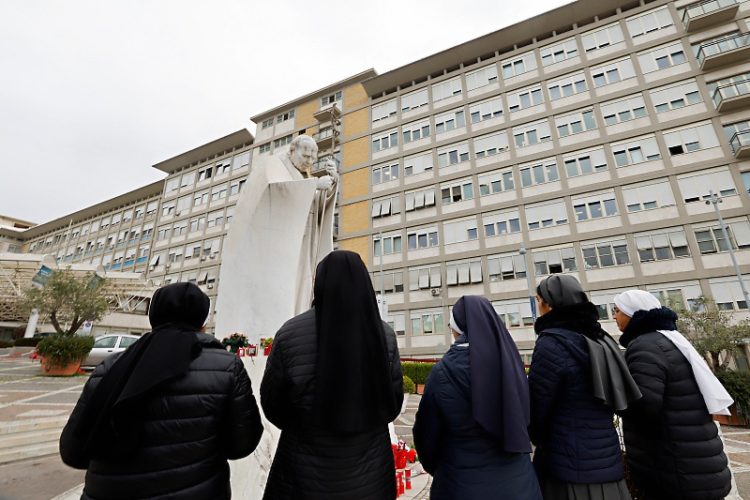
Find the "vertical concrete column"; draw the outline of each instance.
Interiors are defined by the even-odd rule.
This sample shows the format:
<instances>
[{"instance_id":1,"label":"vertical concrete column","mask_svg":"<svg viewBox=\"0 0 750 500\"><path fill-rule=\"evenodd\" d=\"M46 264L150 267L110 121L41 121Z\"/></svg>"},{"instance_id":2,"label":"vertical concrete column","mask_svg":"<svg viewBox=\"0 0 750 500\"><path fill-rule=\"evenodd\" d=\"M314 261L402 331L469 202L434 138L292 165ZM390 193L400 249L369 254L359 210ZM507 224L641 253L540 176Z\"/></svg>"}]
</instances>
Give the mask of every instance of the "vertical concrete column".
<instances>
[{"instance_id":1,"label":"vertical concrete column","mask_svg":"<svg viewBox=\"0 0 750 500\"><path fill-rule=\"evenodd\" d=\"M24 338L31 338L35 332L39 317L39 313L37 309L33 309L31 312L24 335Z\"/></svg>"}]
</instances>

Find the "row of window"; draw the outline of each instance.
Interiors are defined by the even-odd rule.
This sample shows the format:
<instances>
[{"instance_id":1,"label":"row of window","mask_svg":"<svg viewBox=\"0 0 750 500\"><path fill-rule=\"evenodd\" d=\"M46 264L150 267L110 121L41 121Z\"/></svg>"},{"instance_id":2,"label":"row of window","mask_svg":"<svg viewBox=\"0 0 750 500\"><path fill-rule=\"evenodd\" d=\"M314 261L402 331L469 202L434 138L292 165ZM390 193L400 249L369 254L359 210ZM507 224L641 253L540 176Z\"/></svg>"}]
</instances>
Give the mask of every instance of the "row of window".
<instances>
[{"instance_id":1,"label":"row of window","mask_svg":"<svg viewBox=\"0 0 750 500\"><path fill-rule=\"evenodd\" d=\"M266 129L272 127L275 123L279 124L291 119L295 118L295 111L293 108L292 110L282 113L274 117L269 118L261 122L261 129Z\"/></svg>"},{"instance_id":2,"label":"row of window","mask_svg":"<svg viewBox=\"0 0 750 500\"><path fill-rule=\"evenodd\" d=\"M229 206L226 210L222 209L216 210L187 219L160 226L157 231L156 241L163 241L173 237L181 236L198 232L216 227L222 227L226 224L230 223L233 217L234 210L235 206Z\"/></svg>"},{"instance_id":3,"label":"row of window","mask_svg":"<svg viewBox=\"0 0 750 500\"><path fill-rule=\"evenodd\" d=\"M239 194L243 190L247 179L244 178L213 186L212 188L194 192L170 201L163 202L161 208L161 217L182 215L187 211L196 208L201 209L206 207L209 203L213 204L221 202L227 198Z\"/></svg>"},{"instance_id":4,"label":"row of window","mask_svg":"<svg viewBox=\"0 0 750 500\"><path fill-rule=\"evenodd\" d=\"M189 190L198 183L211 179L220 178L248 167L250 162L250 152L244 152L232 157L228 157L183 173L167 179L165 185L164 192L165 196L169 196L178 190Z\"/></svg>"}]
</instances>

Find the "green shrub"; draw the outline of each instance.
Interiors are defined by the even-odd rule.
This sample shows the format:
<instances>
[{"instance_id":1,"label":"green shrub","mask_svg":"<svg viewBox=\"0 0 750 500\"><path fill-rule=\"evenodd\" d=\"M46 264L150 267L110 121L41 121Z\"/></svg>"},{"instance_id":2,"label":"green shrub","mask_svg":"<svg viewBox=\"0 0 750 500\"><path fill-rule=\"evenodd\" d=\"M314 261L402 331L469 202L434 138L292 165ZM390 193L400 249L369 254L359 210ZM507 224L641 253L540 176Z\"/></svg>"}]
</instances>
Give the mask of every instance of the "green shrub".
<instances>
[{"instance_id":1,"label":"green shrub","mask_svg":"<svg viewBox=\"0 0 750 500\"><path fill-rule=\"evenodd\" d=\"M716 376L730 395L735 401L739 413L746 415L750 414L750 373L734 371L726 369L717 370Z\"/></svg>"},{"instance_id":2,"label":"green shrub","mask_svg":"<svg viewBox=\"0 0 750 500\"><path fill-rule=\"evenodd\" d=\"M94 338L89 336L78 336L54 335L43 339L38 343L37 348L40 355L53 365L63 366L84 359L92 349L94 342Z\"/></svg>"},{"instance_id":3,"label":"green shrub","mask_svg":"<svg viewBox=\"0 0 750 500\"><path fill-rule=\"evenodd\" d=\"M416 391L416 387L412 379L407 376L403 376L403 389L404 393L415 393Z\"/></svg>"},{"instance_id":4,"label":"green shrub","mask_svg":"<svg viewBox=\"0 0 750 500\"><path fill-rule=\"evenodd\" d=\"M19 338L14 341L14 345L18 347L36 347L41 340L41 337L34 337L30 338Z\"/></svg>"},{"instance_id":5,"label":"green shrub","mask_svg":"<svg viewBox=\"0 0 750 500\"><path fill-rule=\"evenodd\" d=\"M1 340L0 341L0 348L7 348L15 346L13 341Z\"/></svg>"},{"instance_id":6,"label":"green shrub","mask_svg":"<svg viewBox=\"0 0 750 500\"><path fill-rule=\"evenodd\" d=\"M435 364L434 362L404 362L402 365L402 371L404 375L409 377L415 384L425 384L430 372Z\"/></svg>"}]
</instances>

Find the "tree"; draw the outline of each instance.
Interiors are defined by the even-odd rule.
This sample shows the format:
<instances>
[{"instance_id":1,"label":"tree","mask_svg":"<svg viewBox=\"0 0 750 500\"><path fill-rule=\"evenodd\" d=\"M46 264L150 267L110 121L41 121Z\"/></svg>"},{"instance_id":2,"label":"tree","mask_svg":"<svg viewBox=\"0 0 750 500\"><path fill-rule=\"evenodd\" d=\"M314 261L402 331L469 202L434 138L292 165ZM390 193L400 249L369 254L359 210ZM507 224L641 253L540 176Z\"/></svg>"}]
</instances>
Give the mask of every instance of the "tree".
<instances>
[{"instance_id":1,"label":"tree","mask_svg":"<svg viewBox=\"0 0 750 500\"><path fill-rule=\"evenodd\" d=\"M742 348L742 340L750 337L750 323L747 319L740 322L733 322L732 314L728 311L719 309L714 302L701 297L694 302L692 309L679 311L678 330L689 339L698 352L709 353L710 359L709 365L714 372L727 367L737 350ZM723 352L725 355L722 362L720 357Z\"/></svg>"},{"instance_id":2,"label":"tree","mask_svg":"<svg viewBox=\"0 0 750 500\"><path fill-rule=\"evenodd\" d=\"M21 306L27 313L34 309L38 310L40 317L48 318L55 329L59 334L73 336L86 320L95 321L101 319L109 310L105 280L94 273L87 273L83 275L76 275L69 268L55 271L42 288L30 288L25 290L21 302Z\"/></svg>"}]
</instances>

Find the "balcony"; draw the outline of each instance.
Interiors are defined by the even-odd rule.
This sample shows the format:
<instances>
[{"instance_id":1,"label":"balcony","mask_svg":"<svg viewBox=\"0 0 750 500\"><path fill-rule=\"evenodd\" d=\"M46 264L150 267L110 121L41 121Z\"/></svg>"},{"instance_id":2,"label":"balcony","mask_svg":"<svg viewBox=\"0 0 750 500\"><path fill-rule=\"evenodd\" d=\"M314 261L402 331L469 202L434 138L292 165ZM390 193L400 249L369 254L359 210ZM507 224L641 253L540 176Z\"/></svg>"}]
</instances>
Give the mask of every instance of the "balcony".
<instances>
[{"instance_id":1,"label":"balcony","mask_svg":"<svg viewBox=\"0 0 750 500\"><path fill-rule=\"evenodd\" d=\"M334 145L335 138L339 133L332 127L328 127L313 135L313 138L316 142L320 150L324 150L329 149Z\"/></svg>"},{"instance_id":2,"label":"balcony","mask_svg":"<svg viewBox=\"0 0 750 500\"><path fill-rule=\"evenodd\" d=\"M747 61L750 56L750 33L737 33L700 45L697 55L698 61L702 70L711 70L729 64Z\"/></svg>"},{"instance_id":3,"label":"balcony","mask_svg":"<svg viewBox=\"0 0 750 500\"><path fill-rule=\"evenodd\" d=\"M736 82L718 87L714 91L712 98L717 110L723 112L733 111L750 105L750 80L742 82Z\"/></svg>"},{"instance_id":4,"label":"balcony","mask_svg":"<svg viewBox=\"0 0 750 500\"><path fill-rule=\"evenodd\" d=\"M741 159L750 158L750 129L736 132L730 140L730 145L736 159Z\"/></svg>"},{"instance_id":5,"label":"balcony","mask_svg":"<svg viewBox=\"0 0 750 500\"><path fill-rule=\"evenodd\" d=\"M341 112L335 102L333 104L326 106L315 113L314 112L314 116L319 123L331 122L331 121L339 119L341 115Z\"/></svg>"},{"instance_id":6,"label":"balcony","mask_svg":"<svg viewBox=\"0 0 750 500\"><path fill-rule=\"evenodd\" d=\"M688 5L683 12L682 20L687 32L694 32L734 19L739 8L739 4L737 0L708 0Z\"/></svg>"}]
</instances>

